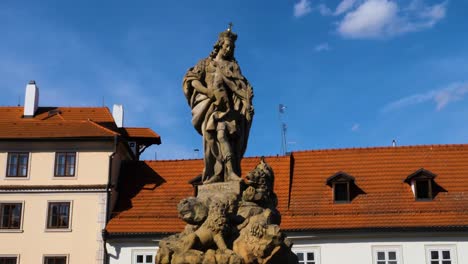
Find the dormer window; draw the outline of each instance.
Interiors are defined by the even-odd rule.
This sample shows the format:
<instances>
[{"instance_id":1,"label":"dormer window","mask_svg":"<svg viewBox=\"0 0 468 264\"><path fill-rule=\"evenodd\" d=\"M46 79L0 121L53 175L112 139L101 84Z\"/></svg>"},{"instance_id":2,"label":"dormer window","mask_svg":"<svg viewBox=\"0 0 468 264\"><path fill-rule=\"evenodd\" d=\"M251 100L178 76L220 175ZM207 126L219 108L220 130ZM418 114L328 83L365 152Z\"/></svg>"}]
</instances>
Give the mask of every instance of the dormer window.
<instances>
[{"instance_id":1,"label":"dormer window","mask_svg":"<svg viewBox=\"0 0 468 264\"><path fill-rule=\"evenodd\" d=\"M340 183L336 182L338 183L333 183L333 187L334 201L338 203L343 202L349 202L350 200L349 186L349 182L341 183Z\"/></svg>"},{"instance_id":2,"label":"dormer window","mask_svg":"<svg viewBox=\"0 0 468 264\"><path fill-rule=\"evenodd\" d=\"M416 200L423 201L432 200L434 196L434 189L435 185L434 179L436 176L435 174L425 169L421 168L407 177L404 182L408 183L410 185Z\"/></svg>"},{"instance_id":3,"label":"dormer window","mask_svg":"<svg viewBox=\"0 0 468 264\"><path fill-rule=\"evenodd\" d=\"M352 176L344 172L337 172L337 173L329 177L326 182L328 186L332 187L333 191L333 199L335 203L348 203L358 194L363 192L355 184L355 178Z\"/></svg>"}]
</instances>

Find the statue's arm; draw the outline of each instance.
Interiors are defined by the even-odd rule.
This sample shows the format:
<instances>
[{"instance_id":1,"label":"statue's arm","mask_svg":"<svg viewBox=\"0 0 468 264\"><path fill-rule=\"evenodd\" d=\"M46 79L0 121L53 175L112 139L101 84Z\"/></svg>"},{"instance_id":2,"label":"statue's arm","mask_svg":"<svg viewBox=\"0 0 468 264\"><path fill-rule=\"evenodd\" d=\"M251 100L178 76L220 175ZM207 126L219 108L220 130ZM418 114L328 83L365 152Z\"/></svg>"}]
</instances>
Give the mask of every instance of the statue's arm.
<instances>
[{"instance_id":1,"label":"statue's arm","mask_svg":"<svg viewBox=\"0 0 468 264\"><path fill-rule=\"evenodd\" d=\"M199 92L211 98L213 97L213 95L212 91L203 85L200 81L195 79L196 80L192 80L191 83L192 87L196 89Z\"/></svg>"}]
</instances>

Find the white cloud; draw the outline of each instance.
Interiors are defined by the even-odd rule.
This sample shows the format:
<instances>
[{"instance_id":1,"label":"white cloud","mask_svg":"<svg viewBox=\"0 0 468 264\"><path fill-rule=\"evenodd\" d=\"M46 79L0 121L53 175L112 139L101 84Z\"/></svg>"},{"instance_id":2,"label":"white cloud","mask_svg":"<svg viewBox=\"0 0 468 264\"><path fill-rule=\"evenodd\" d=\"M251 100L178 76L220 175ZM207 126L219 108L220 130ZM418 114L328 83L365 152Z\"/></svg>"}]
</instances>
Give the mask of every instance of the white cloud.
<instances>
[{"instance_id":1,"label":"white cloud","mask_svg":"<svg viewBox=\"0 0 468 264\"><path fill-rule=\"evenodd\" d=\"M333 14L333 11L325 5L323 4L319 4L316 9L317 9L322 16L328 16Z\"/></svg>"},{"instance_id":2,"label":"white cloud","mask_svg":"<svg viewBox=\"0 0 468 264\"><path fill-rule=\"evenodd\" d=\"M319 52L330 51L331 49L330 45L327 43L322 43L320 44L316 46L315 46L314 50L317 52Z\"/></svg>"},{"instance_id":3,"label":"white cloud","mask_svg":"<svg viewBox=\"0 0 468 264\"><path fill-rule=\"evenodd\" d=\"M393 24L397 19L398 5L394 2L386 0L368 0L361 5L355 10L347 13L338 26L338 32L345 37L358 38L367 38L378 37L384 34L392 28Z\"/></svg>"},{"instance_id":4,"label":"white cloud","mask_svg":"<svg viewBox=\"0 0 468 264\"><path fill-rule=\"evenodd\" d=\"M354 9L353 7L357 2L353 0L343 0L337 8L334 14L345 14L343 18L338 24L338 33L345 37L352 38L377 38L390 37L406 33L419 31L433 27L438 22L446 16L446 9L447 2L443 2L429 6L425 4L423 0L412 0L407 7L400 8L396 0L366 0Z\"/></svg>"},{"instance_id":5,"label":"white cloud","mask_svg":"<svg viewBox=\"0 0 468 264\"><path fill-rule=\"evenodd\" d=\"M360 124L356 123L355 122L351 128L351 131L356 132L360 129Z\"/></svg>"},{"instance_id":6,"label":"white cloud","mask_svg":"<svg viewBox=\"0 0 468 264\"><path fill-rule=\"evenodd\" d=\"M301 17L311 12L312 10L310 0L301 0L295 4L294 7L294 16L297 17Z\"/></svg>"},{"instance_id":7,"label":"white cloud","mask_svg":"<svg viewBox=\"0 0 468 264\"><path fill-rule=\"evenodd\" d=\"M334 13L334 15L340 15L346 12L354 7L357 2L356 0L344 0L340 2L340 3L337 7Z\"/></svg>"},{"instance_id":8,"label":"white cloud","mask_svg":"<svg viewBox=\"0 0 468 264\"><path fill-rule=\"evenodd\" d=\"M433 90L426 93L416 94L399 99L386 105L382 110L384 112L388 112L394 110L400 109L405 107L422 103L425 103L429 101L433 101L438 111L444 108L450 103L457 101L462 100L468 92L468 81L463 83L454 83L442 88L437 90Z\"/></svg>"}]
</instances>

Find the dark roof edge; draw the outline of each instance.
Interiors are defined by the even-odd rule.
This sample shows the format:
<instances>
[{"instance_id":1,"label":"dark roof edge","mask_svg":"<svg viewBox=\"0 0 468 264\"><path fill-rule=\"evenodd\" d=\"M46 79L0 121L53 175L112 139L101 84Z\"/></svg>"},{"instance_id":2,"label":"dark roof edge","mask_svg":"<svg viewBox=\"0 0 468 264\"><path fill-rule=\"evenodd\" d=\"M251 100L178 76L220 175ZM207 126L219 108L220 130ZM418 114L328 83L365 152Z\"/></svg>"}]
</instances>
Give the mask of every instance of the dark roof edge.
<instances>
[{"instance_id":1,"label":"dark roof edge","mask_svg":"<svg viewBox=\"0 0 468 264\"><path fill-rule=\"evenodd\" d=\"M323 234L332 233L341 233L339 234L348 233L358 233L393 232L459 232L463 231L468 233L468 226L448 226L444 227L384 227L362 228L334 229L282 229L280 230L290 235L294 233L305 232L310 232ZM153 238L157 236L167 236L172 235L178 232L107 232L107 238Z\"/></svg>"},{"instance_id":2,"label":"dark roof edge","mask_svg":"<svg viewBox=\"0 0 468 264\"><path fill-rule=\"evenodd\" d=\"M311 228L303 229L281 229L282 231L287 233L304 232L323 233L321 234L332 233L360 233L389 232L440 232L455 231L459 232L460 231L464 231L468 232L468 225L466 226L436 226L406 227L380 227L358 228L346 228L338 229L340 228L332 229L333 228L327 229L315 229Z\"/></svg>"}]
</instances>

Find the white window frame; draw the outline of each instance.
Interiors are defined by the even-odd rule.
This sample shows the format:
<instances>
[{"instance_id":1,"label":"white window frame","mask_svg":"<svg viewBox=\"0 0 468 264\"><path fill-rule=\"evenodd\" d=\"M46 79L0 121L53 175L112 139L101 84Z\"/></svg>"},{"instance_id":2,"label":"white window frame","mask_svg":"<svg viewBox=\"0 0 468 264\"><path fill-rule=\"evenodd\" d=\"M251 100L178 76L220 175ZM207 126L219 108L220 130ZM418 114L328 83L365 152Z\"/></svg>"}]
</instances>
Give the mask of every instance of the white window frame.
<instances>
[{"instance_id":1,"label":"white window frame","mask_svg":"<svg viewBox=\"0 0 468 264\"><path fill-rule=\"evenodd\" d=\"M388 252L392 251L396 252L396 258L397 264L403 264L402 251L402 246L390 245L386 246L384 245L382 246L372 246L372 248L373 264L377 264L377 261L379 261L377 257L377 253L382 251L385 252L386 256L388 255ZM388 264L388 260L385 260L386 263L384 264Z\"/></svg>"},{"instance_id":2,"label":"white window frame","mask_svg":"<svg viewBox=\"0 0 468 264\"><path fill-rule=\"evenodd\" d=\"M20 150L14 150L6 152L5 169L5 173L3 179L9 181L15 181L28 180L30 179L32 170L31 171L32 156L32 152L28 151ZM26 177L8 176L7 177L8 171L8 161L9 153L28 153L28 160L27 171L27 175Z\"/></svg>"},{"instance_id":3,"label":"white window frame","mask_svg":"<svg viewBox=\"0 0 468 264\"><path fill-rule=\"evenodd\" d=\"M44 254L42 258L42 262L40 263L44 264L45 262L45 258L48 257L65 257L66 259L66 264L70 263L69 262L69 254Z\"/></svg>"},{"instance_id":4,"label":"white window frame","mask_svg":"<svg viewBox=\"0 0 468 264\"><path fill-rule=\"evenodd\" d=\"M441 244L439 245L427 245L425 246L426 258L426 262L427 264L431 264L431 251L450 251L450 252L451 260L450 258L451 264L456 264L458 263L457 256L457 250L456 245L450 244ZM443 263L441 262L440 262L441 264Z\"/></svg>"},{"instance_id":5,"label":"white window frame","mask_svg":"<svg viewBox=\"0 0 468 264\"><path fill-rule=\"evenodd\" d=\"M11 200L1 200L0 203L1 204L5 203L6 204L18 203L22 205L21 208L21 212L20 227L17 229L0 229L0 233L22 233L23 231L24 216L25 208L25 201Z\"/></svg>"},{"instance_id":6,"label":"white window frame","mask_svg":"<svg viewBox=\"0 0 468 264\"><path fill-rule=\"evenodd\" d=\"M18 254L0 254L0 257L16 257L16 263L19 264L20 262L20 255Z\"/></svg>"},{"instance_id":7,"label":"white window frame","mask_svg":"<svg viewBox=\"0 0 468 264\"><path fill-rule=\"evenodd\" d=\"M48 232L70 232L72 231L73 207L73 201L71 200L48 200L46 204L46 208L45 227L45 231ZM70 203L69 214L69 223L68 228L48 228L49 212L49 204L51 203ZM65 256L63 255L56 255L59 256ZM49 256L53 256L55 255L51 255Z\"/></svg>"},{"instance_id":8,"label":"white window frame","mask_svg":"<svg viewBox=\"0 0 468 264\"><path fill-rule=\"evenodd\" d=\"M308 253L314 253L314 258L315 264L321 264L321 260L320 247L308 246L304 246L298 245L300 246L293 246L292 250L295 254L299 253L303 253L306 258L307 254Z\"/></svg>"},{"instance_id":9,"label":"white window frame","mask_svg":"<svg viewBox=\"0 0 468 264\"><path fill-rule=\"evenodd\" d=\"M151 264L154 263L156 257L157 249L158 248L153 249L149 249L133 249L132 251L132 255L131 264L137 264L137 256L139 255L143 255L144 257L144 261L146 261L146 256L148 255L152 255L152 262L150 262ZM146 262L143 262L143 264L146 264ZM139 262L138 264L140 264Z\"/></svg>"}]
</instances>

